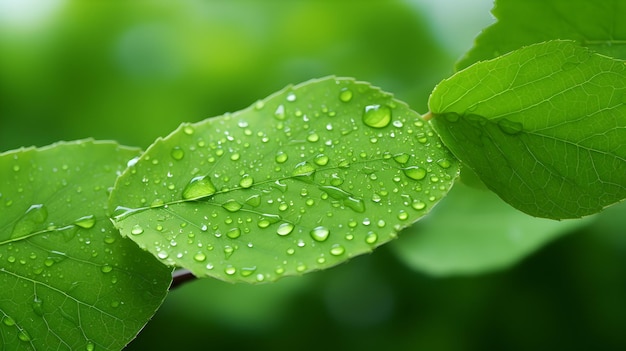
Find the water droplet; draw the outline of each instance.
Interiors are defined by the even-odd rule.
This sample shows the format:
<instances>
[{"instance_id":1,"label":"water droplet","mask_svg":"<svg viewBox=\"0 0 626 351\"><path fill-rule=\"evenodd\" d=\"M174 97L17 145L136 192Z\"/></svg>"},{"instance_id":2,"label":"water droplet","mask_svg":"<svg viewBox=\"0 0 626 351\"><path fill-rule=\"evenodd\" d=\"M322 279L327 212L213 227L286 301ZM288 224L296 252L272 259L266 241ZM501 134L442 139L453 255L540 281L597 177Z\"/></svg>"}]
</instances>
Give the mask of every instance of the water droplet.
<instances>
[{"instance_id":1,"label":"water droplet","mask_svg":"<svg viewBox=\"0 0 626 351\"><path fill-rule=\"evenodd\" d=\"M369 232L366 236L365 238L365 242L368 244L372 244L376 243L378 239L378 235L377 234L373 232Z\"/></svg>"},{"instance_id":2,"label":"water droplet","mask_svg":"<svg viewBox=\"0 0 626 351\"><path fill-rule=\"evenodd\" d=\"M43 316L44 312L43 311L43 301L39 298L36 295L35 297L32 304L32 308L35 314L36 314L39 316Z\"/></svg>"},{"instance_id":3,"label":"water droplet","mask_svg":"<svg viewBox=\"0 0 626 351\"><path fill-rule=\"evenodd\" d=\"M162 250L157 253L157 257L161 259L165 259L169 257L169 254L167 252Z\"/></svg>"},{"instance_id":4,"label":"water droplet","mask_svg":"<svg viewBox=\"0 0 626 351\"><path fill-rule=\"evenodd\" d=\"M311 231L310 234L313 239L319 242L322 242L328 239L330 233L328 229L328 228L322 226L318 226Z\"/></svg>"},{"instance_id":5,"label":"water droplet","mask_svg":"<svg viewBox=\"0 0 626 351\"><path fill-rule=\"evenodd\" d=\"M418 201L413 202L411 206L416 210L423 210L426 206L427 205L423 202L418 200Z\"/></svg>"},{"instance_id":6,"label":"water droplet","mask_svg":"<svg viewBox=\"0 0 626 351\"><path fill-rule=\"evenodd\" d=\"M25 236L30 234L34 232L39 229L46 220L48 216L48 212L46 206L42 204L36 204L29 207L25 213L19 218L15 225L11 234L11 238L17 238Z\"/></svg>"},{"instance_id":7,"label":"water droplet","mask_svg":"<svg viewBox=\"0 0 626 351\"><path fill-rule=\"evenodd\" d=\"M279 151L276 155L275 160L276 162L281 164L287 161L288 157L288 155L282 151Z\"/></svg>"},{"instance_id":8,"label":"water droplet","mask_svg":"<svg viewBox=\"0 0 626 351\"><path fill-rule=\"evenodd\" d=\"M292 102L296 101L297 98L296 95L292 92L290 93L286 96L286 100L290 102Z\"/></svg>"},{"instance_id":9,"label":"water droplet","mask_svg":"<svg viewBox=\"0 0 626 351\"><path fill-rule=\"evenodd\" d=\"M241 230L238 228L231 228L226 234L226 236L232 239L236 239L236 238L240 237L241 233Z\"/></svg>"},{"instance_id":10,"label":"water droplet","mask_svg":"<svg viewBox=\"0 0 626 351\"><path fill-rule=\"evenodd\" d=\"M203 176L199 176L191 179L191 180L184 189L182 195L183 199L188 200L198 199L212 195L216 192L216 188L209 178Z\"/></svg>"},{"instance_id":11,"label":"water droplet","mask_svg":"<svg viewBox=\"0 0 626 351\"><path fill-rule=\"evenodd\" d=\"M231 199L232 200L229 200L222 205L223 208L230 212L235 212L241 209L242 207L242 205L235 200Z\"/></svg>"},{"instance_id":12,"label":"water droplet","mask_svg":"<svg viewBox=\"0 0 626 351\"><path fill-rule=\"evenodd\" d=\"M275 118L279 120L284 120L286 117L285 109L283 105L279 105L275 111L274 114Z\"/></svg>"},{"instance_id":13,"label":"water droplet","mask_svg":"<svg viewBox=\"0 0 626 351\"><path fill-rule=\"evenodd\" d=\"M427 173L428 172L424 169L420 167L416 166L413 166L403 169L404 174L408 177L415 180L421 180L425 178Z\"/></svg>"},{"instance_id":14,"label":"water droplet","mask_svg":"<svg viewBox=\"0 0 626 351\"><path fill-rule=\"evenodd\" d=\"M242 188L249 188L253 185L254 181L252 177L250 175L246 174L245 174L240 181L239 184Z\"/></svg>"},{"instance_id":15,"label":"water droplet","mask_svg":"<svg viewBox=\"0 0 626 351\"><path fill-rule=\"evenodd\" d=\"M404 211L400 211L398 215L398 219L403 220L407 220L408 218L408 213Z\"/></svg>"},{"instance_id":16,"label":"water droplet","mask_svg":"<svg viewBox=\"0 0 626 351\"><path fill-rule=\"evenodd\" d=\"M283 236L290 234L293 230L294 229L294 225L291 223L282 223L277 229L277 234Z\"/></svg>"},{"instance_id":17,"label":"water droplet","mask_svg":"<svg viewBox=\"0 0 626 351\"><path fill-rule=\"evenodd\" d=\"M388 106L384 105L369 105L365 107L363 115L363 123L370 127L375 128L383 128L387 126L391 121L392 114L391 110Z\"/></svg>"},{"instance_id":18,"label":"water droplet","mask_svg":"<svg viewBox=\"0 0 626 351\"><path fill-rule=\"evenodd\" d=\"M298 164L297 164L293 172L292 173L293 176L312 176L316 169L313 165L307 162L302 162Z\"/></svg>"},{"instance_id":19,"label":"water droplet","mask_svg":"<svg viewBox=\"0 0 626 351\"><path fill-rule=\"evenodd\" d=\"M203 253L199 252L194 255L193 259L198 262L202 262L206 260L206 255Z\"/></svg>"},{"instance_id":20,"label":"water droplet","mask_svg":"<svg viewBox=\"0 0 626 351\"><path fill-rule=\"evenodd\" d=\"M240 154L238 153L235 153L231 154L230 158L232 161L236 161L240 159Z\"/></svg>"},{"instance_id":21,"label":"water droplet","mask_svg":"<svg viewBox=\"0 0 626 351\"><path fill-rule=\"evenodd\" d=\"M232 275L236 273L236 268L232 266L227 266L224 270L224 272L228 275Z\"/></svg>"},{"instance_id":22,"label":"water droplet","mask_svg":"<svg viewBox=\"0 0 626 351\"><path fill-rule=\"evenodd\" d=\"M78 218L75 222L74 220L74 224L82 228L89 229L95 226L96 220L94 215L87 215L89 216L85 216Z\"/></svg>"},{"instance_id":23,"label":"water droplet","mask_svg":"<svg viewBox=\"0 0 626 351\"><path fill-rule=\"evenodd\" d=\"M319 141L319 135L315 133L312 133L307 136L307 141L311 142L315 142Z\"/></svg>"},{"instance_id":24,"label":"water droplet","mask_svg":"<svg viewBox=\"0 0 626 351\"><path fill-rule=\"evenodd\" d=\"M451 161L445 158L437 161L437 164L441 167L445 169L449 168L451 165Z\"/></svg>"},{"instance_id":25,"label":"water droplet","mask_svg":"<svg viewBox=\"0 0 626 351\"><path fill-rule=\"evenodd\" d=\"M314 163L320 166L325 166L327 163L328 165L329 157L323 154L320 154L316 156L314 160Z\"/></svg>"},{"instance_id":26,"label":"water droplet","mask_svg":"<svg viewBox=\"0 0 626 351\"><path fill-rule=\"evenodd\" d=\"M5 325L8 326L13 326L15 325L15 321L10 317L6 315L5 315L2 320Z\"/></svg>"},{"instance_id":27,"label":"water droplet","mask_svg":"<svg viewBox=\"0 0 626 351\"><path fill-rule=\"evenodd\" d=\"M505 134L514 135L518 134L522 132L523 128L522 124L518 122L511 121L507 119L500 119L497 123L497 124L501 131L505 133Z\"/></svg>"},{"instance_id":28,"label":"water droplet","mask_svg":"<svg viewBox=\"0 0 626 351\"><path fill-rule=\"evenodd\" d=\"M104 273L108 273L112 271L113 269L113 267L109 265L104 265L101 267L101 271Z\"/></svg>"},{"instance_id":29,"label":"water droplet","mask_svg":"<svg viewBox=\"0 0 626 351\"><path fill-rule=\"evenodd\" d=\"M261 196L256 194L251 196L247 199L246 200L246 204L247 204L253 207L257 207L259 206L261 202Z\"/></svg>"},{"instance_id":30,"label":"water droplet","mask_svg":"<svg viewBox=\"0 0 626 351\"><path fill-rule=\"evenodd\" d=\"M406 164L408 161L410 157L410 155L405 153L402 153L395 156L394 155L394 160L400 164Z\"/></svg>"},{"instance_id":31,"label":"water droplet","mask_svg":"<svg viewBox=\"0 0 626 351\"><path fill-rule=\"evenodd\" d=\"M131 234L136 235L142 234L144 231L144 230L138 223L136 226L135 224L131 230Z\"/></svg>"},{"instance_id":32,"label":"water droplet","mask_svg":"<svg viewBox=\"0 0 626 351\"><path fill-rule=\"evenodd\" d=\"M184 150L177 146L173 148L172 149L170 154L173 159L177 160L180 160L184 158Z\"/></svg>"},{"instance_id":33,"label":"water droplet","mask_svg":"<svg viewBox=\"0 0 626 351\"><path fill-rule=\"evenodd\" d=\"M345 248L339 244L335 244L331 247L330 252L330 254L334 256L339 256L345 253Z\"/></svg>"},{"instance_id":34,"label":"water droplet","mask_svg":"<svg viewBox=\"0 0 626 351\"><path fill-rule=\"evenodd\" d=\"M85 348L86 351L95 351L95 345L94 343L89 341L86 345Z\"/></svg>"},{"instance_id":35,"label":"water droplet","mask_svg":"<svg viewBox=\"0 0 626 351\"><path fill-rule=\"evenodd\" d=\"M22 341L26 342L31 341L31 337L27 331L23 329L20 329L18 333L18 338Z\"/></svg>"},{"instance_id":36,"label":"water droplet","mask_svg":"<svg viewBox=\"0 0 626 351\"><path fill-rule=\"evenodd\" d=\"M339 96L340 101L345 102L350 102L353 96L353 92L347 88L342 88L344 89L341 89Z\"/></svg>"},{"instance_id":37,"label":"water droplet","mask_svg":"<svg viewBox=\"0 0 626 351\"><path fill-rule=\"evenodd\" d=\"M184 133L188 135L192 135L194 132L194 128L189 125L187 125L183 127L183 129Z\"/></svg>"}]
</instances>

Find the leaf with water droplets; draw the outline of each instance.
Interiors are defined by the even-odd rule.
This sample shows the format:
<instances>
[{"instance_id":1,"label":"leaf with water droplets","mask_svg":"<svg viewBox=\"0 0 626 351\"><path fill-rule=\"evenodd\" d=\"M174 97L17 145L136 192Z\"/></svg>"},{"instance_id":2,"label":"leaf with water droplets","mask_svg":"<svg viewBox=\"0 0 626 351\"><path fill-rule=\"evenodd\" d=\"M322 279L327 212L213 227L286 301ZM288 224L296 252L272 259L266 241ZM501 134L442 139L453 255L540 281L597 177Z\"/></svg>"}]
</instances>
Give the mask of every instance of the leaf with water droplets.
<instances>
[{"instance_id":1,"label":"leaf with water droplets","mask_svg":"<svg viewBox=\"0 0 626 351\"><path fill-rule=\"evenodd\" d=\"M4 349L35 350L119 350L131 341L160 305L166 294L171 280L171 271L151 255L141 250L132 242L121 237L106 215L108 191L128 160L138 155L138 150L121 147L114 142L83 141L65 142L42 148L27 148L0 154L0 278L0 336Z\"/></svg>"},{"instance_id":2,"label":"leaf with water droplets","mask_svg":"<svg viewBox=\"0 0 626 351\"><path fill-rule=\"evenodd\" d=\"M625 62L596 54L569 41L553 41L527 47L493 60L478 63L442 82L433 91L429 103L433 116L431 123L449 149L478 175L485 184L507 202L519 209L534 216L558 219L579 217L599 212L605 207L626 198L626 72Z\"/></svg>"},{"instance_id":3,"label":"leaf with water droplets","mask_svg":"<svg viewBox=\"0 0 626 351\"><path fill-rule=\"evenodd\" d=\"M459 166L421 117L389 94L367 84L350 79L324 78L284 89L244 110L192 124L185 124L164 139L157 140L140 159L120 176L111 194L110 207L114 212L115 225L126 235L167 264L186 267L198 276L210 276L229 281L264 282L330 267L374 248L396 237L398 231L410 225L425 214L445 195L457 176Z\"/></svg>"}]
</instances>

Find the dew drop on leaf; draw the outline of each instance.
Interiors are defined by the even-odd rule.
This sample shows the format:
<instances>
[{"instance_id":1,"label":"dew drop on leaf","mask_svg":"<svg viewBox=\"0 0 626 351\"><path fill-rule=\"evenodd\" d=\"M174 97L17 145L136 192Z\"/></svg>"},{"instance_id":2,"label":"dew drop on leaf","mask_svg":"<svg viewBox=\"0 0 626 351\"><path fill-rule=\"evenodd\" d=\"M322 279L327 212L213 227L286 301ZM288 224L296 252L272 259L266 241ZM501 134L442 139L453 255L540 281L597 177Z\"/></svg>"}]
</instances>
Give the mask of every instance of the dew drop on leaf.
<instances>
[{"instance_id":1,"label":"dew drop on leaf","mask_svg":"<svg viewBox=\"0 0 626 351\"><path fill-rule=\"evenodd\" d=\"M243 176L239 183L239 185L243 188L249 188L253 185L254 181L252 177L249 175L247 174Z\"/></svg>"},{"instance_id":2,"label":"dew drop on leaf","mask_svg":"<svg viewBox=\"0 0 626 351\"><path fill-rule=\"evenodd\" d=\"M87 215L89 216L84 216L77 219L74 223L76 225L82 228L87 229L94 227L96 220L94 215Z\"/></svg>"},{"instance_id":3,"label":"dew drop on leaf","mask_svg":"<svg viewBox=\"0 0 626 351\"><path fill-rule=\"evenodd\" d=\"M135 224L131 230L131 234L135 235L139 235L143 233L144 232L143 228L139 225L137 224L136 226Z\"/></svg>"},{"instance_id":4,"label":"dew drop on leaf","mask_svg":"<svg viewBox=\"0 0 626 351\"><path fill-rule=\"evenodd\" d=\"M216 188L210 179L204 176L199 176L191 179L183 191L182 195L183 199L188 200L198 199L212 195L216 192Z\"/></svg>"},{"instance_id":5,"label":"dew drop on leaf","mask_svg":"<svg viewBox=\"0 0 626 351\"><path fill-rule=\"evenodd\" d=\"M372 244L376 243L378 239L378 235L377 234L373 232L369 232L366 236L365 238L365 242L368 244Z\"/></svg>"},{"instance_id":6,"label":"dew drop on leaf","mask_svg":"<svg viewBox=\"0 0 626 351\"><path fill-rule=\"evenodd\" d=\"M391 121L392 115L391 110L388 106L384 105L369 105L365 107L363 114L363 123L368 126L374 128L383 128L387 126Z\"/></svg>"},{"instance_id":7,"label":"dew drop on leaf","mask_svg":"<svg viewBox=\"0 0 626 351\"><path fill-rule=\"evenodd\" d=\"M202 262L206 260L206 255L203 253L199 252L194 255L193 259L198 262Z\"/></svg>"},{"instance_id":8,"label":"dew drop on leaf","mask_svg":"<svg viewBox=\"0 0 626 351\"><path fill-rule=\"evenodd\" d=\"M234 199L230 199L232 200L229 200L222 205L223 208L230 212L235 212L241 209L242 207L242 205L235 200Z\"/></svg>"},{"instance_id":9,"label":"dew drop on leaf","mask_svg":"<svg viewBox=\"0 0 626 351\"><path fill-rule=\"evenodd\" d=\"M236 238L240 237L241 233L241 230L238 228L231 228L226 234L226 236L232 239L236 239Z\"/></svg>"},{"instance_id":10,"label":"dew drop on leaf","mask_svg":"<svg viewBox=\"0 0 626 351\"><path fill-rule=\"evenodd\" d=\"M48 216L48 212L46 206L42 204L36 204L30 206L27 210L18 220L15 224L10 238L16 238L31 234L41 226L46 220Z\"/></svg>"},{"instance_id":11,"label":"dew drop on leaf","mask_svg":"<svg viewBox=\"0 0 626 351\"><path fill-rule=\"evenodd\" d=\"M307 162L302 162L298 164L297 164L293 172L292 173L293 176L311 176L316 170L316 168L311 164Z\"/></svg>"},{"instance_id":12,"label":"dew drop on leaf","mask_svg":"<svg viewBox=\"0 0 626 351\"><path fill-rule=\"evenodd\" d=\"M328 239L330 233L328 229L328 228L322 226L318 226L311 231L310 234L313 239L319 242L322 242Z\"/></svg>"},{"instance_id":13,"label":"dew drop on leaf","mask_svg":"<svg viewBox=\"0 0 626 351\"><path fill-rule=\"evenodd\" d=\"M339 244L335 244L331 247L330 252L330 254L334 256L339 256L345 253L345 248Z\"/></svg>"},{"instance_id":14,"label":"dew drop on leaf","mask_svg":"<svg viewBox=\"0 0 626 351\"><path fill-rule=\"evenodd\" d=\"M177 147L172 148L171 153L171 157L176 160L182 160L184 157L184 152L180 147L176 146Z\"/></svg>"},{"instance_id":15,"label":"dew drop on leaf","mask_svg":"<svg viewBox=\"0 0 626 351\"><path fill-rule=\"evenodd\" d=\"M277 234L283 236L290 234L293 230L294 229L294 225L291 223L282 223L277 229Z\"/></svg>"},{"instance_id":16,"label":"dew drop on leaf","mask_svg":"<svg viewBox=\"0 0 626 351\"><path fill-rule=\"evenodd\" d=\"M276 155L275 160L276 162L281 164L287 161L288 157L288 155L282 151L279 151Z\"/></svg>"},{"instance_id":17,"label":"dew drop on leaf","mask_svg":"<svg viewBox=\"0 0 626 351\"><path fill-rule=\"evenodd\" d=\"M343 88L340 92L339 97L340 101L344 102L348 102L352 100L353 94L351 90L347 88Z\"/></svg>"},{"instance_id":18,"label":"dew drop on leaf","mask_svg":"<svg viewBox=\"0 0 626 351\"><path fill-rule=\"evenodd\" d=\"M423 168L416 166L412 166L407 168L403 169L404 174L408 177L415 180L421 180L425 178L426 177L427 171Z\"/></svg>"}]
</instances>

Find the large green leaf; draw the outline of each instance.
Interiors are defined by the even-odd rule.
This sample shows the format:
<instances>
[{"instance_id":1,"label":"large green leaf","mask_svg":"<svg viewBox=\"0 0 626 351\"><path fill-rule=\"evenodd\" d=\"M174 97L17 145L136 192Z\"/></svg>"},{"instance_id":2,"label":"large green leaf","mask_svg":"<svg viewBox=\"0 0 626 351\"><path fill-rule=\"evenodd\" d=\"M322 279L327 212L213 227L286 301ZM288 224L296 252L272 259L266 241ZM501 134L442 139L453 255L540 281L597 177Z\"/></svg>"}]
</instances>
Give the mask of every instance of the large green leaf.
<instances>
[{"instance_id":1,"label":"large green leaf","mask_svg":"<svg viewBox=\"0 0 626 351\"><path fill-rule=\"evenodd\" d=\"M430 215L404 231L402 237L397 241L392 243L391 247L408 266L435 276L444 276L485 273L509 267L552 240L569 233L574 229L589 223L587 219L556 221L529 216L507 205L490 191L472 188L458 182Z\"/></svg>"},{"instance_id":2,"label":"large green leaf","mask_svg":"<svg viewBox=\"0 0 626 351\"><path fill-rule=\"evenodd\" d=\"M477 38L474 46L457 64L457 69L462 69L478 61L491 59L527 45L557 39L565 39L574 40L580 45L606 55L626 60L626 2L622 0L604 0L600 1L578 0L496 0L493 12L498 21L483 31Z\"/></svg>"},{"instance_id":3,"label":"large green leaf","mask_svg":"<svg viewBox=\"0 0 626 351\"><path fill-rule=\"evenodd\" d=\"M171 271L132 242L122 238L106 216L107 194L117 175L126 165L127 161L138 154L137 150L124 148L114 143L84 140L75 142L63 142L39 149L29 148L0 154L0 278L0 339L4 350L119 350L132 340L160 305L166 294L171 280Z\"/></svg>"},{"instance_id":4,"label":"large green leaf","mask_svg":"<svg viewBox=\"0 0 626 351\"><path fill-rule=\"evenodd\" d=\"M513 206L531 215L558 219L579 217L600 211L604 207L624 199L626 194L626 67L623 62L597 54L568 41L554 41L526 47L494 60L478 63L442 82L433 91L429 103L433 116L431 123L444 142L457 157L475 171L486 185Z\"/></svg>"},{"instance_id":5,"label":"large green leaf","mask_svg":"<svg viewBox=\"0 0 626 351\"><path fill-rule=\"evenodd\" d=\"M116 208L115 223L121 231L168 264L189 268L197 276L211 276L230 281L262 282L329 267L372 249L396 237L397 232L427 213L451 186L458 172L458 165L421 117L392 96L366 84L348 79L325 78L285 89L245 110L193 124L185 124L164 139L158 140L119 178L111 195L110 209Z\"/></svg>"}]
</instances>

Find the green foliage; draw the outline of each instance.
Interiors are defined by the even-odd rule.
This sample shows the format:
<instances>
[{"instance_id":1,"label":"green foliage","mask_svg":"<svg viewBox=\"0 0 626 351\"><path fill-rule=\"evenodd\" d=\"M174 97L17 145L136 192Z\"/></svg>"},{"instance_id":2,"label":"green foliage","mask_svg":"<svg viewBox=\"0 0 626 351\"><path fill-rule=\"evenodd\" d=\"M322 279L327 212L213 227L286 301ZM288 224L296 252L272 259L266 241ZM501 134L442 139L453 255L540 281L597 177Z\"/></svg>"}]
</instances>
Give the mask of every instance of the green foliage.
<instances>
[{"instance_id":1,"label":"green foliage","mask_svg":"<svg viewBox=\"0 0 626 351\"><path fill-rule=\"evenodd\" d=\"M118 350L132 340L162 303L171 279L171 270L159 264L154 257L141 250L129 240L122 239L105 214L109 189L120 171L125 168L127 160L137 155L139 150L121 147L115 143L85 140L71 143L64 142L40 149L30 148L0 154L0 287L0 337L4 349L19 350L57 349L62 350Z\"/></svg>"},{"instance_id":2,"label":"green foliage","mask_svg":"<svg viewBox=\"0 0 626 351\"><path fill-rule=\"evenodd\" d=\"M623 62L599 55L568 41L553 41L529 46L493 60L478 63L445 80L436 87L430 98L430 107L433 114L432 124L444 142L459 159L475 171L486 185L511 205L534 216L559 219L579 217L595 213L626 197L626 148L623 143L626 137L626 67Z\"/></svg>"},{"instance_id":3,"label":"green foliage","mask_svg":"<svg viewBox=\"0 0 626 351\"><path fill-rule=\"evenodd\" d=\"M474 274L481 274L510 267L547 243L588 224L591 217L585 219L556 221L528 216L503 203L495 194L485 189L477 189L458 182L431 214L403 232L402 239L391 243L391 247L408 266L434 276L448 276Z\"/></svg>"},{"instance_id":4,"label":"green foliage","mask_svg":"<svg viewBox=\"0 0 626 351\"><path fill-rule=\"evenodd\" d=\"M119 178L111 195L111 209L120 209L115 215L116 226L127 236L168 264L189 268L196 276L210 276L229 281L263 282L329 267L372 249L396 237L398 232L426 214L452 185L458 171L456 161L441 145L428 125L406 105L376 88L350 79L327 78L289 87L243 111L193 124L184 124L167 137L156 142Z\"/></svg>"},{"instance_id":5,"label":"green foliage","mask_svg":"<svg viewBox=\"0 0 626 351\"><path fill-rule=\"evenodd\" d=\"M383 83L413 107L366 83L347 78L324 78L288 87L242 111L183 125L164 138L158 138L144 153L110 142L78 141L0 153L0 337L4 349L118 350L132 340L161 304L171 281L172 266L188 268L195 275L233 282L259 283L328 268L369 251L401 235L390 251L411 268L437 276L482 273L509 266L546 243L591 223L605 232L621 232L624 203L591 219L560 221L532 218L506 205L491 192L458 185L448 194L463 164L462 182L491 189L509 204L531 215L558 219L588 216L626 198L626 80L624 69L626 27L621 20L626 9L620 2L498 0L494 12L499 21L480 35L475 46L457 66L464 69L439 84L432 93L426 122L414 109L423 107L444 57L408 5L394 0L383 5L324 2L293 2L279 6L231 2L215 7L211 2L191 1L175 5L157 4L147 8L115 3L99 5L103 13L120 15L120 22L91 20L87 5L69 2L62 10L70 21L59 21L33 46L0 22L0 57L1 143L20 145L13 131L70 130L65 137L89 133L146 144L190 116L230 111L287 83L337 73ZM216 279L196 288L211 303L186 305L199 320L207 312L240 329L242 320L258 332L277 322L292 292L310 290L326 299L336 318L360 327L391 313L394 297L385 282L397 271L381 267L376 275L361 263L352 271L337 270L331 288L321 291L310 277L260 287L223 285ZM64 33L84 46L70 47L54 36ZM85 72L96 89L84 89Z\"/></svg>"},{"instance_id":6,"label":"green foliage","mask_svg":"<svg viewBox=\"0 0 626 351\"><path fill-rule=\"evenodd\" d=\"M626 24L623 20L623 15L626 11L626 2L619 0L593 1L583 0L528 0L524 1L512 0L497 0L492 12L499 21L487 28L477 37L475 45L457 64L457 69L463 69L476 62L494 58L522 47L536 43L557 39L563 39L574 40L580 45L602 54L615 58L626 59Z\"/></svg>"}]
</instances>

